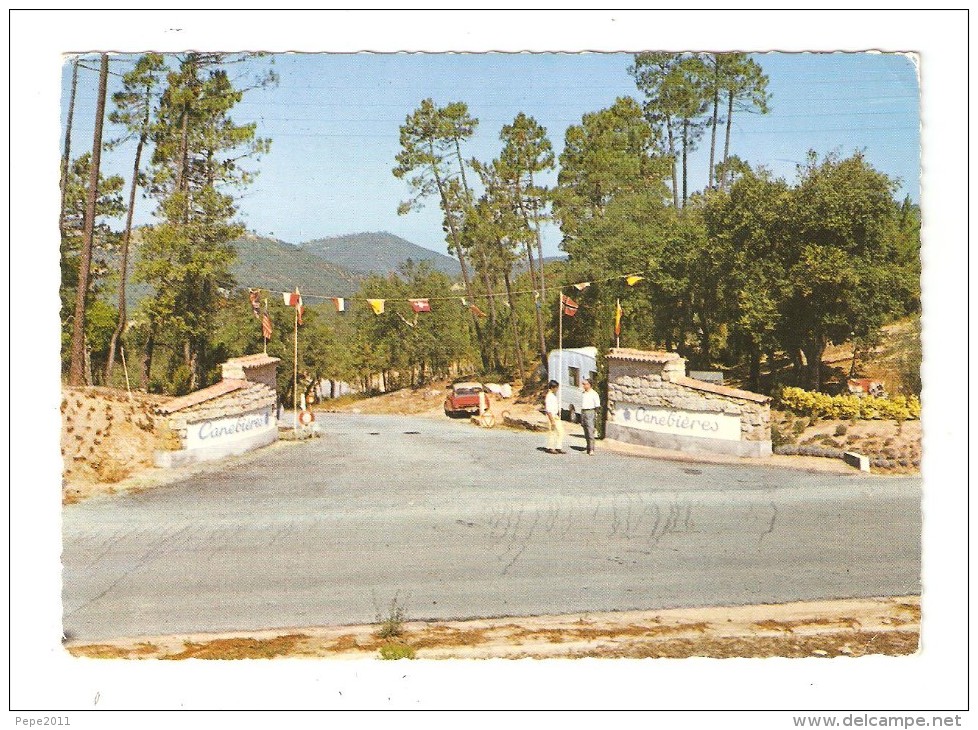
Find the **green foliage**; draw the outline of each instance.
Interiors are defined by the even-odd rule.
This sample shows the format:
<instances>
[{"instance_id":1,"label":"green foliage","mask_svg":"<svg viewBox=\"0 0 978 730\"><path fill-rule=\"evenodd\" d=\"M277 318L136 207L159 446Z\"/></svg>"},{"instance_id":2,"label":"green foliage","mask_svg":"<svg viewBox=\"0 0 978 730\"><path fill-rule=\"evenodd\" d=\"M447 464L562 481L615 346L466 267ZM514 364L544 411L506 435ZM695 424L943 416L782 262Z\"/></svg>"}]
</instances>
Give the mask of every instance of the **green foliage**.
<instances>
[{"instance_id":1,"label":"green foliage","mask_svg":"<svg viewBox=\"0 0 978 730\"><path fill-rule=\"evenodd\" d=\"M93 375L98 371L94 363L104 362L104 357L115 323L109 327L107 339L103 337L108 314L107 305L98 298L112 274L112 261L120 238L118 233L112 230L107 219L117 218L125 214L126 208L122 198L123 178L117 175L104 177L100 174L99 178L91 262L86 305L86 337L93 362ZM62 339L63 369L67 370L70 358L70 341L78 283L89 172L91 164L91 154L85 153L70 164L66 181L65 207L61 243L61 280L59 289L62 315Z\"/></svg>"},{"instance_id":2,"label":"green foliage","mask_svg":"<svg viewBox=\"0 0 978 730\"><path fill-rule=\"evenodd\" d=\"M173 395L179 396L188 394L191 390L191 373L190 368L186 365L181 363L174 368L166 385L167 392Z\"/></svg>"},{"instance_id":3,"label":"green foliage","mask_svg":"<svg viewBox=\"0 0 978 730\"><path fill-rule=\"evenodd\" d=\"M386 660L411 659L416 658L416 650L412 647L406 644L395 642L391 642L381 646L379 650L380 658Z\"/></svg>"},{"instance_id":4,"label":"green foliage","mask_svg":"<svg viewBox=\"0 0 978 730\"><path fill-rule=\"evenodd\" d=\"M444 274L433 271L425 264L416 265L409 263L403 267L400 275L366 277L358 297L386 300L384 314L376 315L368 307L359 306L353 314L355 330L350 353L350 367L367 390L372 375L383 374L388 389L401 385L410 385L448 374L453 364L470 358L474 353L468 327L469 312L456 298L431 301L431 312L414 313L407 298L441 297L451 289L451 280Z\"/></svg>"},{"instance_id":5,"label":"green foliage","mask_svg":"<svg viewBox=\"0 0 978 730\"><path fill-rule=\"evenodd\" d=\"M632 98L618 98L611 108L583 115L582 124L569 127L566 132L564 149L560 156L558 186L553 195L554 215L560 223L566 243L579 239L581 229L588 222L605 216L608 206L618 195L644 193L664 199L666 194L664 182L669 166L657 154L656 137L637 103Z\"/></svg>"},{"instance_id":6,"label":"green foliage","mask_svg":"<svg viewBox=\"0 0 978 730\"><path fill-rule=\"evenodd\" d=\"M150 190L158 205L156 214L163 222L146 230L134 278L153 287L154 298L142 301L142 313L155 337L169 341L171 352L182 350L182 363L191 371L190 388L201 387L216 358L209 339L214 330L221 288L231 283L230 269L235 254L230 242L245 231L234 219L236 208L231 190L248 185L255 174L241 163L268 151L271 142L255 136L255 124L238 125L230 118L231 109L243 98L243 90L233 86L225 65L241 57L191 52L180 57L179 67L167 75L167 86L160 99L152 129L153 154Z\"/></svg>"},{"instance_id":7,"label":"green foliage","mask_svg":"<svg viewBox=\"0 0 978 730\"><path fill-rule=\"evenodd\" d=\"M780 406L796 413L820 418L842 420L914 420L919 419L921 407L919 398L899 396L889 399L868 396L860 397L849 395L830 396L825 394L790 387L783 389L779 397Z\"/></svg>"}]
</instances>

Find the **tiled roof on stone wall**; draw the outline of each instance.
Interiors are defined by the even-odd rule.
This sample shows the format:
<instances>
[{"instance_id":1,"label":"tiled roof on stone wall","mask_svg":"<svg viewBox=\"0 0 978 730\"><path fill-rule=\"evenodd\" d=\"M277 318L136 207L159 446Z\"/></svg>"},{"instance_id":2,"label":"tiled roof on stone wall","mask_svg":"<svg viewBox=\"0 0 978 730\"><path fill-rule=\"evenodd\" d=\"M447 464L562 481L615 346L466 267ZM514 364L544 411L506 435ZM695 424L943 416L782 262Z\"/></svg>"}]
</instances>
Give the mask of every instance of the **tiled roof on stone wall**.
<instances>
[{"instance_id":1,"label":"tiled roof on stone wall","mask_svg":"<svg viewBox=\"0 0 978 730\"><path fill-rule=\"evenodd\" d=\"M760 403L764 403L772 400L767 396L752 392L706 382L687 377L676 377L671 381L675 384L701 391Z\"/></svg>"},{"instance_id":2,"label":"tiled roof on stone wall","mask_svg":"<svg viewBox=\"0 0 978 730\"><path fill-rule=\"evenodd\" d=\"M280 362L279 358L272 357L262 353L258 353L230 359L223 364L228 365L237 365L243 368L251 368Z\"/></svg>"},{"instance_id":3,"label":"tiled roof on stone wall","mask_svg":"<svg viewBox=\"0 0 978 730\"><path fill-rule=\"evenodd\" d=\"M648 351L629 348L611 348L608 353L607 359L614 359L657 363L661 364L681 359L677 353L658 351Z\"/></svg>"},{"instance_id":4,"label":"tiled roof on stone wall","mask_svg":"<svg viewBox=\"0 0 978 730\"><path fill-rule=\"evenodd\" d=\"M225 379L215 384L181 397L176 398L160 406L156 409L159 414L171 414L191 407L252 385L251 381L235 379Z\"/></svg>"}]
</instances>

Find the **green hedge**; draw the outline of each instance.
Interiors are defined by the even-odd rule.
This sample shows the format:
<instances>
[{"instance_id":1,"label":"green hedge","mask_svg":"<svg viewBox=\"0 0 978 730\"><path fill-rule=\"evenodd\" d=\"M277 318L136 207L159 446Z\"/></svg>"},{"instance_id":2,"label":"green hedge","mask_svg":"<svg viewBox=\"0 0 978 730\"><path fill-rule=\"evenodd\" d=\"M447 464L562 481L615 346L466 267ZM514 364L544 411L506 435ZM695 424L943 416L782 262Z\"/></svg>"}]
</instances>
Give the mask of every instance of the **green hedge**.
<instances>
[{"instance_id":1,"label":"green hedge","mask_svg":"<svg viewBox=\"0 0 978 730\"><path fill-rule=\"evenodd\" d=\"M921 407L919 398L899 396L889 399L869 396L861 397L849 395L830 396L822 393L808 391L793 387L787 387L782 390L779 400L780 406L797 414L827 419L852 420L919 420Z\"/></svg>"}]
</instances>

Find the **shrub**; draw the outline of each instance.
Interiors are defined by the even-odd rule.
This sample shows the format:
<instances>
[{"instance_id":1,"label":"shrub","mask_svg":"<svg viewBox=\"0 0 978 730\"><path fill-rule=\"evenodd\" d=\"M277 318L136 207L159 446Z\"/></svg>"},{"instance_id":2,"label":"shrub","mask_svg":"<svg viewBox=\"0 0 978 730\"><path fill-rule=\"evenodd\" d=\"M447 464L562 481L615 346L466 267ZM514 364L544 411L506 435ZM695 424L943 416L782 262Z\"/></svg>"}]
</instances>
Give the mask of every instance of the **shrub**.
<instances>
[{"instance_id":1,"label":"shrub","mask_svg":"<svg viewBox=\"0 0 978 730\"><path fill-rule=\"evenodd\" d=\"M849 395L830 396L826 394L808 391L798 388L791 387L783 389L780 395L780 406L797 414L818 418L845 420L859 419L863 420L886 419L899 421L920 418L920 399L914 396L897 396L891 399L868 396L860 397Z\"/></svg>"},{"instance_id":2,"label":"shrub","mask_svg":"<svg viewBox=\"0 0 978 730\"><path fill-rule=\"evenodd\" d=\"M385 639L401 637L404 633L405 610L398 602L398 596L396 596L391 600L386 618L378 614L377 619L380 626L376 634L380 639Z\"/></svg>"},{"instance_id":3,"label":"shrub","mask_svg":"<svg viewBox=\"0 0 978 730\"><path fill-rule=\"evenodd\" d=\"M190 392L192 376L190 369L185 364L181 364L174 369L169 380L168 391L172 394L178 396L186 395Z\"/></svg>"},{"instance_id":4,"label":"shrub","mask_svg":"<svg viewBox=\"0 0 978 730\"><path fill-rule=\"evenodd\" d=\"M392 642L382 645L379 650L380 658L386 660L413 659L417 656L414 648L406 644Z\"/></svg>"},{"instance_id":5,"label":"shrub","mask_svg":"<svg viewBox=\"0 0 978 730\"><path fill-rule=\"evenodd\" d=\"M848 430L847 426L844 424L838 424L834 432L834 436L845 436Z\"/></svg>"},{"instance_id":6,"label":"shrub","mask_svg":"<svg viewBox=\"0 0 978 730\"><path fill-rule=\"evenodd\" d=\"M772 445L775 449L780 446L793 443L792 437L776 423L771 423L771 437Z\"/></svg>"}]
</instances>

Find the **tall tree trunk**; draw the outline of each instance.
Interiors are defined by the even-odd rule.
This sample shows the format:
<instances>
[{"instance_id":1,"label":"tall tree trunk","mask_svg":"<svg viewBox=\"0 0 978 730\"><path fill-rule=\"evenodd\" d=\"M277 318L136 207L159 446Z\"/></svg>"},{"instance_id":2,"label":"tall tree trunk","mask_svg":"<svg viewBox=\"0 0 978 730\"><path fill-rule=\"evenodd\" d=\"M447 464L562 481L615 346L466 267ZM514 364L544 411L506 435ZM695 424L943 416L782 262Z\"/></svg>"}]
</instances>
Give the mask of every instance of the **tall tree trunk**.
<instances>
[{"instance_id":1,"label":"tall tree trunk","mask_svg":"<svg viewBox=\"0 0 978 730\"><path fill-rule=\"evenodd\" d=\"M822 359L826 345L823 338L819 336L812 341L808 343L804 349L804 353L807 360L807 386L810 390L821 391L823 383L823 376Z\"/></svg>"},{"instance_id":2,"label":"tall tree trunk","mask_svg":"<svg viewBox=\"0 0 978 730\"><path fill-rule=\"evenodd\" d=\"M678 210L679 206L678 177L678 158L675 151L675 143L673 130L673 126L671 122L671 117L667 116L666 121L670 156L672 160L672 186L674 207Z\"/></svg>"},{"instance_id":3,"label":"tall tree trunk","mask_svg":"<svg viewBox=\"0 0 978 730\"><path fill-rule=\"evenodd\" d=\"M151 378L152 364L155 346L155 325L151 320L149 326L149 331L145 348L145 355L143 361L143 365L141 379L141 385L142 389L148 391Z\"/></svg>"},{"instance_id":4,"label":"tall tree trunk","mask_svg":"<svg viewBox=\"0 0 978 730\"><path fill-rule=\"evenodd\" d=\"M682 143L683 147L682 152L682 198L683 208L685 208L688 197L688 181L687 177L688 167L688 152L689 144L688 139L689 119L683 119Z\"/></svg>"},{"instance_id":5,"label":"tall tree trunk","mask_svg":"<svg viewBox=\"0 0 978 730\"><path fill-rule=\"evenodd\" d=\"M541 258L541 268L539 272L539 288L537 282L537 275L533 259L532 244L528 240L525 245L533 290L540 289L540 300L534 301L542 365L547 368L548 364L545 337L544 323L541 311L542 304L546 301L544 275ZM522 189L517 180L515 189L517 205L527 230L533 230L529 220L529 216L526 209Z\"/></svg>"},{"instance_id":6,"label":"tall tree trunk","mask_svg":"<svg viewBox=\"0 0 978 730\"><path fill-rule=\"evenodd\" d=\"M517 365L521 382L525 378L526 372L523 357L521 341L517 321L517 312L513 295L508 270L504 274L504 281L507 293L508 300L510 307L510 319L513 332Z\"/></svg>"},{"instance_id":7,"label":"tall tree trunk","mask_svg":"<svg viewBox=\"0 0 978 730\"><path fill-rule=\"evenodd\" d=\"M548 366L548 363L543 321L542 312L543 301L535 296L534 305L539 341L541 361L545 370ZM528 265L530 269L533 289L537 289L531 245L528 241L525 246L527 257Z\"/></svg>"},{"instance_id":8,"label":"tall tree trunk","mask_svg":"<svg viewBox=\"0 0 978 730\"><path fill-rule=\"evenodd\" d=\"M711 135L709 178L708 188L713 189L715 182L715 155L716 139L718 120L719 94L719 56L714 53L714 80L712 112Z\"/></svg>"},{"instance_id":9,"label":"tall tree trunk","mask_svg":"<svg viewBox=\"0 0 978 730\"><path fill-rule=\"evenodd\" d=\"M725 138L725 142L723 158L724 170L722 185L725 186L729 176L729 171L726 167L729 155L734 99L734 90L728 90L728 110L726 122Z\"/></svg>"},{"instance_id":10,"label":"tall tree trunk","mask_svg":"<svg viewBox=\"0 0 978 730\"><path fill-rule=\"evenodd\" d=\"M79 61L77 57L73 64L72 81L66 123L64 147L61 169L61 182L60 186L61 200L59 222L59 229L62 237L65 236L64 224L66 213L66 204L67 184L70 162L71 136L76 93Z\"/></svg>"},{"instance_id":11,"label":"tall tree trunk","mask_svg":"<svg viewBox=\"0 0 978 730\"><path fill-rule=\"evenodd\" d=\"M546 291L545 274L544 259L542 247L542 239L540 231L539 216L536 200L534 200L533 229L537 245L541 290L541 297L546 301ZM529 186L532 191L533 185L533 179L531 171L529 181Z\"/></svg>"},{"instance_id":12,"label":"tall tree trunk","mask_svg":"<svg viewBox=\"0 0 978 730\"><path fill-rule=\"evenodd\" d=\"M105 373L105 380L108 385L114 363L116 350L119 339L124 331L127 318L126 299L126 291L128 260L128 254L131 236L138 177L142 151L146 138L145 132L139 136L136 151L126 221L121 250L120 271L120 277L118 293L118 321L111 339ZM144 119L143 128L148 126L148 106L147 114Z\"/></svg>"},{"instance_id":13,"label":"tall tree trunk","mask_svg":"<svg viewBox=\"0 0 978 730\"><path fill-rule=\"evenodd\" d=\"M748 380L752 391L759 392L761 387L760 380L760 374L761 350L759 345L755 342L751 342L749 356L749 373Z\"/></svg>"},{"instance_id":14,"label":"tall tree trunk","mask_svg":"<svg viewBox=\"0 0 978 730\"><path fill-rule=\"evenodd\" d=\"M96 210L102 141L102 133L108 71L108 54L102 53L101 62L92 153L81 256L79 264L79 272L73 326L69 381L69 385L81 385L84 379L84 360L85 350L84 343L86 312L86 300L88 292Z\"/></svg>"},{"instance_id":15,"label":"tall tree trunk","mask_svg":"<svg viewBox=\"0 0 978 730\"><path fill-rule=\"evenodd\" d=\"M698 312L698 318L700 322L701 338L700 336L701 346L701 350L704 366L709 366L712 362L712 351L710 338L711 336L711 329L708 317L705 313L706 307L706 302L702 302Z\"/></svg>"},{"instance_id":16,"label":"tall tree trunk","mask_svg":"<svg viewBox=\"0 0 978 730\"><path fill-rule=\"evenodd\" d=\"M463 249L455 226L452 217L449 203L442 179L436 165L432 165L431 168L439 193L456 256L459 262L464 286L470 305L475 303L471 283ZM488 370L490 365L477 315L470 308L470 313L473 323L479 348L480 356L484 368ZM429 144L431 155L435 157L434 145L432 141Z\"/></svg>"},{"instance_id":17,"label":"tall tree trunk","mask_svg":"<svg viewBox=\"0 0 978 730\"><path fill-rule=\"evenodd\" d=\"M481 277L488 296L490 334L489 338L490 354L493 370L498 371L500 367L497 337L497 313L495 303L494 289L487 268L488 266L483 255Z\"/></svg>"}]
</instances>

